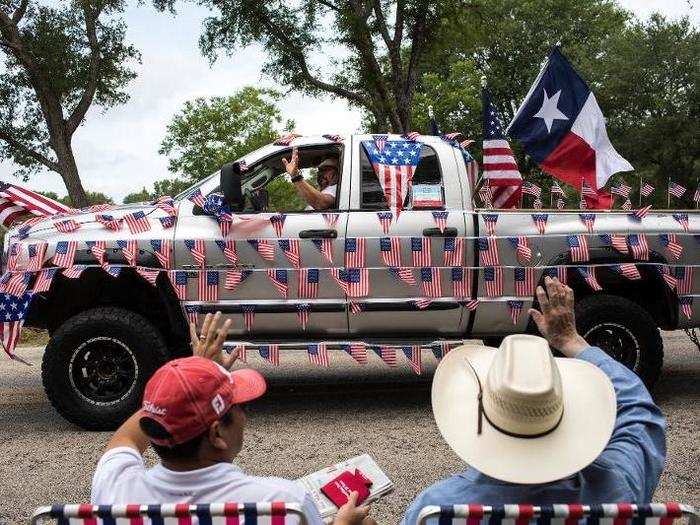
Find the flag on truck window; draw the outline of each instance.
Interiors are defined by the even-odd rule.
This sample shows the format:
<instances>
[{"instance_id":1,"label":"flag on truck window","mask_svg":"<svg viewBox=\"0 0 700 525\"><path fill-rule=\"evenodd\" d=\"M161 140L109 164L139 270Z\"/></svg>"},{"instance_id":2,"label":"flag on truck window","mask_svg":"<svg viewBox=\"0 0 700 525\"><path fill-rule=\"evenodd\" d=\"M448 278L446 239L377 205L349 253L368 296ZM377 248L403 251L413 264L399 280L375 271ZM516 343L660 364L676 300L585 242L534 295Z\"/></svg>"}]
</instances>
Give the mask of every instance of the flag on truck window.
<instances>
[{"instance_id":1,"label":"flag on truck window","mask_svg":"<svg viewBox=\"0 0 700 525\"><path fill-rule=\"evenodd\" d=\"M511 245L516 251L516 255L519 261L529 263L532 258L532 250L529 246L528 236L519 236L517 237L509 237L508 239Z\"/></svg>"},{"instance_id":2,"label":"flag on truck window","mask_svg":"<svg viewBox=\"0 0 700 525\"><path fill-rule=\"evenodd\" d=\"M585 235L568 235L566 238L570 253L571 261L576 262L584 262L589 260L589 253L587 239Z\"/></svg>"},{"instance_id":3,"label":"flag on truck window","mask_svg":"<svg viewBox=\"0 0 700 525\"><path fill-rule=\"evenodd\" d=\"M481 237L477 239L477 247L481 266L499 266L498 240L494 237Z\"/></svg>"},{"instance_id":4,"label":"flag on truck window","mask_svg":"<svg viewBox=\"0 0 700 525\"><path fill-rule=\"evenodd\" d=\"M514 281L515 295L521 297L530 297L534 296L535 282L534 269L531 267L516 267L514 270Z\"/></svg>"}]
</instances>

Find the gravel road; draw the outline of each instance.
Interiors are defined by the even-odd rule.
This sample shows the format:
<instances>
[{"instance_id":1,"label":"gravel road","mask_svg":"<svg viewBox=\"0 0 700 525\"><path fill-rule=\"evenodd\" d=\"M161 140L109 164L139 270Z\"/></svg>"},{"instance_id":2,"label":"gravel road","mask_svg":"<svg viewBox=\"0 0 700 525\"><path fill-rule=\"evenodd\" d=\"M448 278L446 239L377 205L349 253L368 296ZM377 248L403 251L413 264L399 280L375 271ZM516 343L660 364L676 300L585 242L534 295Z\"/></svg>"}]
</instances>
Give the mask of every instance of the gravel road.
<instances>
[{"instance_id":1,"label":"gravel road","mask_svg":"<svg viewBox=\"0 0 700 525\"><path fill-rule=\"evenodd\" d=\"M333 463L364 452L371 454L395 482L397 490L375 505L373 513L380 524L398 523L407 505L422 488L465 467L443 442L431 417L429 390L435 359L425 355L423 376L414 376L407 365L390 370L377 360L364 367L357 366L345 355L332 355L333 366L327 371L307 366L304 354L296 353L291 356L283 355L283 367L274 369L257 360L250 363L264 371L271 384L271 393L251 406L245 445L239 459L240 465L251 473L295 478ZM110 434L86 432L71 425L56 414L44 395L40 377L41 349L20 348L17 352L36 366L30 367L0 358L0 523L25 523L35 506L56 502L79 502L88 500L92 471ZM655 397L668 419L668 452L666 468L655 496L656 501L680 501L700 506L700 354L682 332L665 333L666 356L663 376L655 391Z\"/></svg>"}]
</instances>

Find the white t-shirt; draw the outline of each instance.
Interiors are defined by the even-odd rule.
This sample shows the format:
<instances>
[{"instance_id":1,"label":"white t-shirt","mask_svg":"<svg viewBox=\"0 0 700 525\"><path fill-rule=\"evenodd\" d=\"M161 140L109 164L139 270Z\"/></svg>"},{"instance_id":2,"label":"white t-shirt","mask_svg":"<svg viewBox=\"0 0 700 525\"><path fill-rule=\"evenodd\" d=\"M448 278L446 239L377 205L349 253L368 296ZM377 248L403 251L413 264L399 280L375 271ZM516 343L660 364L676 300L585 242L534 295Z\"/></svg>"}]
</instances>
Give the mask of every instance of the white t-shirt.
<instances>
[{"instance_id":1,"label":"white t-shirt","mask_svg":"<svg viewBox=\"0 0 700 525\"><path fill-rule=\"evenodd\" d=\"M336 198L337 188L337 184L333 184L335 185L330 185L323 189L320 193L330 195L335 199ZM304 209L307 210L314 210L314 208L310 205L306 205L308 206Z\"/></svg>"},{"instance_id":2,"label":"white t-shirt","mask_svg":"<svg viewBox=\"0 0 700 525\"><path fill-rule=\"evenodd\" d=\"M117 447L106 452L98 462L92 481L91 500L92 504L144 504L177 503L265 502L276 501L301 504L309 525L322 525L323 521L311 497L293 481L275 477L263 477L247 476L236 464L222 463L196 470L181 472L171 471L159 463L151 469L147 469L139 452L129 447Z\"/></svg>"}]
</instances>

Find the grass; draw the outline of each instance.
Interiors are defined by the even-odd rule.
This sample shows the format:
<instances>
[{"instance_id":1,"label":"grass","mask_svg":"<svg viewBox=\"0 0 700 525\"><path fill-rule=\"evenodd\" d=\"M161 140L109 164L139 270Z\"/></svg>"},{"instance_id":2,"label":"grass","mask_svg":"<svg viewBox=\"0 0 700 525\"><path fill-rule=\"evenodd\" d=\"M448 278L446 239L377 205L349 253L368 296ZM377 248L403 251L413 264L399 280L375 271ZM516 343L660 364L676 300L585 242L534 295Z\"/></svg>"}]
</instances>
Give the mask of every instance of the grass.
<instances>
[{"instance_id":1,"label":"grass","mask_svg":"<svg viewBox=\"0 0 700 525\"><path fill-rule=\"evenodd\" d=\"M44 330L40 330L25 328L22 332L18 346L32 347L37 346L46 346L49 340L48 332Z\"/></svg>"}]
</instances>

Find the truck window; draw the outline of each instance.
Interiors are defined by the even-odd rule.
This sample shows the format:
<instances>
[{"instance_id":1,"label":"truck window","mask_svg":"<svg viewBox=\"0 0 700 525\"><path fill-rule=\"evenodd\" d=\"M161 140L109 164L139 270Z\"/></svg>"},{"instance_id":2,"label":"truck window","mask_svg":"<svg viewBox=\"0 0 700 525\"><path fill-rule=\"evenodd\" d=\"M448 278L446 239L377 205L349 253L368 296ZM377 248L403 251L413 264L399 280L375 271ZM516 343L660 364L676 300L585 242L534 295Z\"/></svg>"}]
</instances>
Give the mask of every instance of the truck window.
<instances>
[{"instance_id":1,"label":"truck window","mask_svg":"<svg viewBox=\"0 0 700 525\"><path fill-rule=\"evenodd\" d=\"M430 207L441 207L444 202L444 197L441 174L438 157L434 149L426 145L422 145L420 159L413 177L413 186L417 185L423 190L423 194L430 194L439 197L440 203L435 202ZM362 146L360 150L361 188L361 209L384 210L388 209L381 186L365 150ZM404 203L404 209L416 209L426 207L419 202L414 202L413 194L408 194Z\"/></svg>"}]
</instances>

